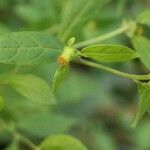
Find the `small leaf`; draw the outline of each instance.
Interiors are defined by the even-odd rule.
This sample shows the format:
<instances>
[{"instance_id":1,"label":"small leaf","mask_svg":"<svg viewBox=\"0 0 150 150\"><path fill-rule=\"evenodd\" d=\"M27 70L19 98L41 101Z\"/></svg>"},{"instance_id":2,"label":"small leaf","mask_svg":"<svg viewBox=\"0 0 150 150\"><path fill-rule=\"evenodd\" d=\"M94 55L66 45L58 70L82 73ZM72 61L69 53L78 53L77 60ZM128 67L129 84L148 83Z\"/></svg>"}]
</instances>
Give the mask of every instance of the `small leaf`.
<instances>
[{"instance_id":1,"label":"small leaf","mask_svg":"<svg viewBox=\"0 0 150 150\"><path fill-rule=\"evenodd\" d=\"M145 24L150 26L150 10L145 10L147 11L142 12L138 18L138 22L142 24Z\"/></svg>"},{"instance_id":2,"label":"small leaf","mask_svg":"<svg viewBox=\"0 0 150 150\"><path fill-rule=\"evenodd\" d=\"M53 80L52 92L55 92L58 87L64 78L67 72L69 66L67 65L63 65L61 66L56 70Z\"/></svg>"},{"instance_id":3,"label":"small leaf","mask_svg":"<svg viewBox=\"0 0 150 150\"><path fill-rule=\"evenodd\" d=\"M5 104L3 99L4 98L0 96L0 111L4 108Z\"/></svg>"},{"instance_id":4,"label":"small leaf","mask_svg":"<svg viewBox=\"0 0 150 150\"><path fill-rule=\"evenodd\" d=\"M73 37L69 39L67 43L69 45L67 46L72 46L75 42L75 37Z\"/></svg>"},{"instance_id":5,"label":"small leaf","mask_svg":"<svg viewBox=\"0 0 150 150\"><path fill-rule=\"evenodd\" d=\"M12 87L21 94L29 99L34 101L37 102L45 104L50 104L55 103L55 100L53 95L49 86L45 81L38 77L31 75L10 75L7 80L7 81L10 85Z\"/></svg>"},{"instance_id":6,"label":"small leaf","mask_svg":"<svg viewBox=\"0 0 150 150\"><path fill-rule=\"evenodd\" d=\"M87 148L79 141L75 138L71 136L67 135L63 135L59 134L61 135L57 134L59 135L55 135L47 137L42 143L41 146L41 150L87 150Z\"/></svg>"},{"instance_id":7,"label":"small leaf","mask_svg":"<svg viewBox=\"0 0 150 150\"><path fill-rule=\"evenodd\" d=\"M138 57L138 54L134 51L131 49L121 45L104 45L100 44L98 45L94 45L86 47L82 49L81 54L82 56L90 58L97 61L106 63L111 62L123 62L128 61L134 59Z\"/></svg>"},{"instance_id":8,"label":"small leaf","mask_svg":"<svg viewBox=\"0 0 150 150\"><path fill-rule=\"evenodd\" d=\"M135 48L139 54L140 58L147 68L150 69L150 40L149 40L146 38L142 36L135 36L132 38L132 42Z\"/></svg>"},{"instance_id":9,"label":"small leaf","mask_svg":"<svg viewBox=\"0 0 150 150\"><path fill-rule=\"evenodd\" d=\"M11 64L27 65L32 64L49 63L55 61L60 53L62 46L60 42L56 39L52 37L48 34L40 32L31 32L26 31L22 32L17 32L4 34L0 36L0 63Z\"/></svg>"},{"instance_id":10,"label":"small leaf","mask_svg":"<svg viewBox=\"0 0 150 150\"><path fill-rule=\"evenodd\" d=\"M140 96L139 109L137 113L136 117L132 125L132 127L135 127L141 118L144 114L145 112L149 110L150 102L150 82L146 83L137 82L138 87Z\"/></svg>"}]
</instances>

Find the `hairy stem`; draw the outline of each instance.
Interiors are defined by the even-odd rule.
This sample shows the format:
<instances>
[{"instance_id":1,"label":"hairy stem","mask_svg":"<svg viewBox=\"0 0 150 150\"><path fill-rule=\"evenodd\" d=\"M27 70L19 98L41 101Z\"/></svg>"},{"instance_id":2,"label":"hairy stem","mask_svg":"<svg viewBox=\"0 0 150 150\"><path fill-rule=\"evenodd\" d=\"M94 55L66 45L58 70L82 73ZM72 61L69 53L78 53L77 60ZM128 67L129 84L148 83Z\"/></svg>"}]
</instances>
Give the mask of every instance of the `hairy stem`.
<instances>
[{"instance_id":1,"label":"hairy stem","mask_svg":"<svg viewBox=\"0 0 150 150\"><path fill-rule=\"evenodd\" d=\"M122 77L129 78L135 80L150 80L150 74L144 75L142 75L130 74L119 71L106 66L92 62L84 60L80 60L80 63L85 65L93 67L106 71Z\"/></svg>"},{"instance_id":2,"label":"hairy stem","mask_svg":"<svg viewBox=\"0 0 150 150\"><path fill-rule=\"evenodd\" d=\"M118 29L109 33L107 33L103 35L90 39L82 42L80 42L76 44L75 45L76 48L78 48L86 46L97 43L110 38L120 34L126 31L131 28L131 26L134 24L129 24L131 23L124 25Z\"/></svg>"}]
</instances>

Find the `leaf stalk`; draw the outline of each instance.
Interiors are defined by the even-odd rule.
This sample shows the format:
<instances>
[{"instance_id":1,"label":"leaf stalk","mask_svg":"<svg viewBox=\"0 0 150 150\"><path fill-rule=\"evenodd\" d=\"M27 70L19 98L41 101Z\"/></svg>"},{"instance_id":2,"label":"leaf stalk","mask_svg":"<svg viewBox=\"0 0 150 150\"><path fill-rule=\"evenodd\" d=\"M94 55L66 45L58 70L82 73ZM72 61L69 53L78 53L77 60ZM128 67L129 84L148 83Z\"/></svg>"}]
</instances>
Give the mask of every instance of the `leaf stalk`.
<instances>
[{"instance_id":1,"label":"leaf stalk","mask_svg":"<svg viewBox=\"0 0 150 150\"><path fill-rule=\"evenodd\" d=\"M111 38L124 32L130 29L131 27L132 29L133 24L129 23L126 23L126 24L120 27L120 28L113 31L105 34L103 35L101 35L97 37L87 40L86 40L82 42L77 43L73 46L75 46L75 48L79 48L93 44L95 44L105 40Z\"/></svg>"},{"instance_id":2,"label":"leaf stalk","mask_svg":"<svg viewBox=\"0 0 150 150\"><path fill-rule=\"evenodd\" d=\"M79 63L80 61L80 63L85 65L88 66L93 67L106 71L122 77L127 78L134 80L150 80L150 74L142 75L131 74L122 72L111 68L103 65L92 62L86 60L80 59Z\"/></svg>"}]
</instances>

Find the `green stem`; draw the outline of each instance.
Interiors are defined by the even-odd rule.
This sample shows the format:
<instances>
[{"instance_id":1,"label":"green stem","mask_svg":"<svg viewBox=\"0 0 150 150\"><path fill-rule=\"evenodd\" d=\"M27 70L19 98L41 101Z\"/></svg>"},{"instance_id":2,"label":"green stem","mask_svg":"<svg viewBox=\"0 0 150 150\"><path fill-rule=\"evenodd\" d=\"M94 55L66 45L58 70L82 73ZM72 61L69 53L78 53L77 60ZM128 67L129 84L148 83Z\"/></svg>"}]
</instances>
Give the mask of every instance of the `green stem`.
<instances>
[{"instance_id":1,"label":"green stem","mask_svg":"<svg viewBox=\"0 0 150 150\"><path fill-rule=\"evenodd\" d=\"M82 42L80 42L76 44L75 45L76 48L78 48L93 44L97 43L110 38L120 34L126 31L132 27L133 25L129 23L129 24L124 25L118 29L109 33L107 33L103 35L90 39Z\"/></svg>"},{"instance_id":2,"label":"green stem","mask_svg":"<svg viewBox=\"0 0 150 150\"><path fill-rule=\"evenodd\" d=\"M29 140L31 139L29 139L23 135L17 132L15 134L18 136L18 140L22 141L24 143L32 149L35 150L39 150L41 149L37 146L31 141Z\"/></svg>"},{"instance_id":3,"label":"green stem","mask_svg":"<svg viewBox=\"0 0 150 150\"><path fill-rule=\"evenodd\" d=\"M27 145L29 147L34 150L42 150L40 148L31 141L29 140L31 139L29 139L17 131L15 127L15 124L13 123L9 126L4 120L0 118L0 122L7 131L16 139L18 140L16 141L21 141Z\"/></svg>"},{"instance_id":4,"label":"green stem","mask_svg":"<svg viewBox=\"0 0 150 150\"><path fill-rule=\"evenodd\" d=\"M110 72L114 74L122 77L129 78L135 80L150 80L150 74L144 75L142 75L130 74L119 71L106 66L92 62L84 60L80 60L80 63L85 65L97 68L105 71Z\"/></svg>"}]
</instances>

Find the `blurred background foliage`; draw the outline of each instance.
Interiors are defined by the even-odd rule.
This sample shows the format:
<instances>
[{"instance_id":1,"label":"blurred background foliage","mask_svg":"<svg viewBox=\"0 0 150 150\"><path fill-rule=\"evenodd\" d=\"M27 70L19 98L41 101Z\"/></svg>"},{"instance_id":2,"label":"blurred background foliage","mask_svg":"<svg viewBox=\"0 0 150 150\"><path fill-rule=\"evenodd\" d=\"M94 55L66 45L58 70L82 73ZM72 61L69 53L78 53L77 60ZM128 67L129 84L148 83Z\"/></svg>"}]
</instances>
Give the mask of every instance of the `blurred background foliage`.
<instances>
[{"instance_id":1,"label":"blurred background foliage","mask_svg":"<svg viewBox=\"0 0 150 150\"><path fill-rule=\"evenodd\" d=\"M63 133L73 135L79 139L91 150L127 150L131 149L136 150L150 150L150 121L146 114L143 119L136 128L131 129L130 126L137 110L139 100L136 85L129 80L114 76L114 75L73 63L71 65L71 69L65 79L65 80L56 93L57 105L43 105L30 101L17 93L10 88L1 84L0 89L0 103L4 103L3 109L0 107L0 116L7 121L8 125L15 124L20 132L24 134L38 144L47 136L59 133ZM113 30L118 28L123 20L127 18L136 18L137 15L150 6L150 0L79 0L81 1L73 0L0 0L0 34L15 31L19 31L30 30L46 32L55 36L65 42L69 38L73 36L76 37L76 42L82 41ZM0 64L0 73L12 73L33 74L42 78L51 85L53 76L58 64L54 63L52 64L29 66L22 66L6 65ZM123 63L119 64L113 64L112 66L127 72L144 73L147 71L139 60L135 60L134 62ZM0 149L13 149L9 147L13 141L13 137L6 131L1 122L0 123ZM129 39L123 34L112 39L106 40L102 43L119 43L133 48ZM29 149L22 143L20 143L20 149ZM150 30L146 26L144 30Z\"/></svg>"}]
</instances>

